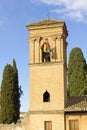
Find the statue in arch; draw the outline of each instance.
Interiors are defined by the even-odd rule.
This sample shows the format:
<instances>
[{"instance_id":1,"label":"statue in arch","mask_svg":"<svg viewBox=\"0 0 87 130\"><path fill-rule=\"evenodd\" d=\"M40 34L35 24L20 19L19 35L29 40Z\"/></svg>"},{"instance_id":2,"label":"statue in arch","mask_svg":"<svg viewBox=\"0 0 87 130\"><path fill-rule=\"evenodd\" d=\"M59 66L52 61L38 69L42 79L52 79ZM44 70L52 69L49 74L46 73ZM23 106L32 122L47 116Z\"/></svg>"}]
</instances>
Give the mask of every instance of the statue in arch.
<instances>
[{"instance_id":1,"label":"statue in arch","mask_svg":"<svg viewBox=\"0 0 87 130\"><path fill-rule=\"evenodd\" d=\"M44 41L41 47L42 51L42 62L46 61L44 62L50 62L50 45L48 39L44 39L46 40Z\"/></svg>"}]
</instances>

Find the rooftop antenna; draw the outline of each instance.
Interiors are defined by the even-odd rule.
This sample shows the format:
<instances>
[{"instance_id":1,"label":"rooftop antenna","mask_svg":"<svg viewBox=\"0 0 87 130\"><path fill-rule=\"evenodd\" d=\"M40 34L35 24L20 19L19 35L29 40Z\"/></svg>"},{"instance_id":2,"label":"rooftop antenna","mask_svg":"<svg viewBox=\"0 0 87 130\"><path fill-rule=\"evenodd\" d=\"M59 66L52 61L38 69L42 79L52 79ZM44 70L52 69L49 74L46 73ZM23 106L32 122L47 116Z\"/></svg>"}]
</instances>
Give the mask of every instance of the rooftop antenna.
<instances>
[{"instance_id":1,"label":"rooftop antenna","mask_svg":"<svg viewBox=\"0 0 87 130\"><path fill-rule=\"evenodd\" d=\"M49 11L47 6L47 19L51 18L49 16Z\"/></svg>"}]
</instances>

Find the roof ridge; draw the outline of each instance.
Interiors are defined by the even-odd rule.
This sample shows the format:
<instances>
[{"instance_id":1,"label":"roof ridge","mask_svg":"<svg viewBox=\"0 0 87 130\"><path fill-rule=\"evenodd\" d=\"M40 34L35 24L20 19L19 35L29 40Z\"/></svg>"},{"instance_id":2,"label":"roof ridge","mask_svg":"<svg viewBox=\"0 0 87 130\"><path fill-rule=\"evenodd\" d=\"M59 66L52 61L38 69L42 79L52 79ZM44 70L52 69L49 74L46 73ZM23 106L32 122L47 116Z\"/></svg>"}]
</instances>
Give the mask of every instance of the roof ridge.
<instances>
[{"instance_id":1,"label":"roof ridge","mask_svg":"<svg viewBox=\"0 0 87 130\"><path fill-rule=\"evenodd\" d=\"M46 18L46 19L40 21L34 22L31 24L26 25L29 26L35 26L48 24L54 24L60 22L64 23L64 21L62 20L55 20L50 18Z\"/></svg>"}]
</instances>

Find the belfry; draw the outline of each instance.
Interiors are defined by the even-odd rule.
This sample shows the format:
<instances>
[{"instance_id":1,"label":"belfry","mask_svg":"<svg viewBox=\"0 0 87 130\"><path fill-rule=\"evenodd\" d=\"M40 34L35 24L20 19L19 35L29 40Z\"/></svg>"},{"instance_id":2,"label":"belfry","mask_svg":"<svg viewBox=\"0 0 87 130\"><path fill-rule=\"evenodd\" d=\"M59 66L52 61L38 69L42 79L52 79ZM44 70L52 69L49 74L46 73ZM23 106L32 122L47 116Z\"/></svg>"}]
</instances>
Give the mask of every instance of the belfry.
<instances>
[{"instance_id":1,"label":"belfry","mask_svg":"<svg viewBox=\"0 0 87 130\"><path fill-rule=\"evenodd\" d=\"M66 54L67 44L66 39L68 35L66 25L64 21L59 21L51 19L47 19L45 20L27 25L27 28L30 34L29 36L30 56L30 65L29 63L30 71L30 108L29 112L30 130L57 130L59 129L64 130L64 118L64 110L67 97L67 90L66 92L67 82L66 75L67 67Z\"/></svg>"}]
</instances>

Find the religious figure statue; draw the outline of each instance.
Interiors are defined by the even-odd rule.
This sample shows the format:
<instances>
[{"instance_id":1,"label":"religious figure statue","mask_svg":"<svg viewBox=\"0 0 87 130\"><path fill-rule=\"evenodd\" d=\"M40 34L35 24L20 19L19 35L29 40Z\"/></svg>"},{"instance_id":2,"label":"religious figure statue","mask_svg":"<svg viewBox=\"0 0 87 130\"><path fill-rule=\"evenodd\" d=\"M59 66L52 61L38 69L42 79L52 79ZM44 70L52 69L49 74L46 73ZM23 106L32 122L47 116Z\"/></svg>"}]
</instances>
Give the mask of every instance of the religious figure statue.
<instances>
[{"instance_id":1,"label":"religious figure statue","mask_svg":"<svg viewBox=\"0 0 87 130\"><path fill-rule=\"evenodd\" d=\"M50 62L50 45L48 41L48 39L44 39L46 40L44 41L41 47L42 51L42 62L46 61L44 62Z\"/></svg>"}]
</instances>

